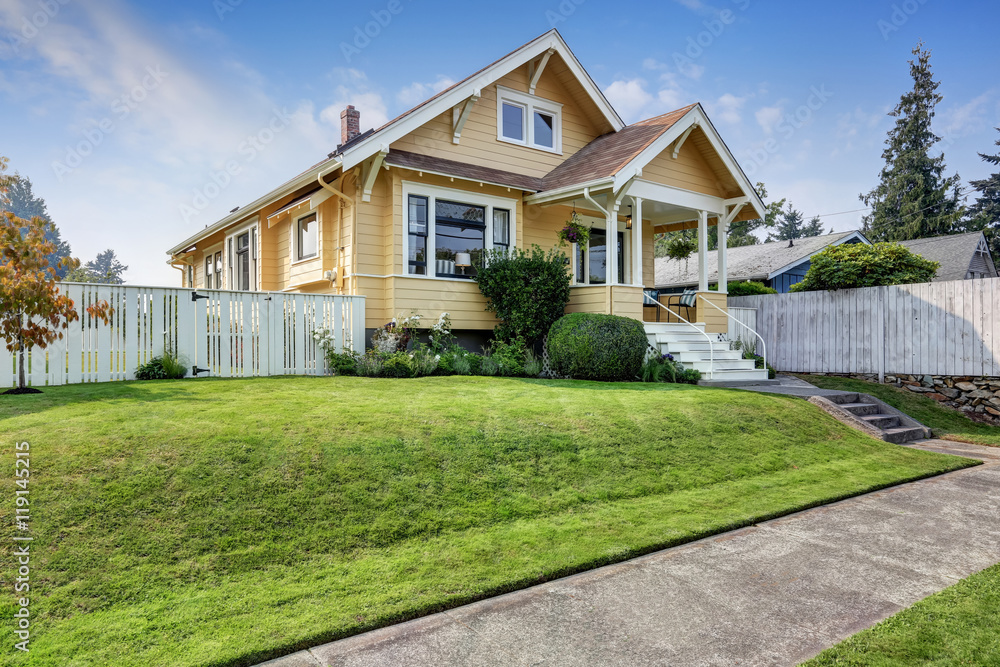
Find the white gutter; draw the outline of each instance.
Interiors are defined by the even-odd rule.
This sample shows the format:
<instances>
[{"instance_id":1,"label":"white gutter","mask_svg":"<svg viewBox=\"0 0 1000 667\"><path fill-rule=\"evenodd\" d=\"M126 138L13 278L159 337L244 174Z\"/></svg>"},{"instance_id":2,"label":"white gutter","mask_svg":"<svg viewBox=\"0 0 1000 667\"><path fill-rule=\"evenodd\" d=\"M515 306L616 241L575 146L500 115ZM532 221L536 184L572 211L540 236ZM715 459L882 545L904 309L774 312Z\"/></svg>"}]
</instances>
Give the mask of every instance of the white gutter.
<instances>
[{"instance_id":1,"label":"white gutter","mask_svg":"<svg viewBox=\"0 0 1000 667\"><path fill-rule=\"evenodd\" d=\"M613 188L614 182L614 178L610 177L563 187L555 190L544 191L524 198L525 203L532 204L542 204L550 201L562 199L579 194L581 190L602 190L606 188Z\"/></svg>"}]
</instances>

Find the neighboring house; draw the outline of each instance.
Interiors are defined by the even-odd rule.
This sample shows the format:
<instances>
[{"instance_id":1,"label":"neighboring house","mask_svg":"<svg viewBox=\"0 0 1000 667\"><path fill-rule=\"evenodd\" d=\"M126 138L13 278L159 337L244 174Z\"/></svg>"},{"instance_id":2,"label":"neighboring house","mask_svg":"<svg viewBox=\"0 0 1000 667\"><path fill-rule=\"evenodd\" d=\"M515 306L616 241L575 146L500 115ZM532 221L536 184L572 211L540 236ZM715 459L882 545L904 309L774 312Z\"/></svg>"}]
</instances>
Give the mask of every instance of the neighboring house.
<instances>
[{"instance_id":1,"label":"neighboring house","mask_svg":"<svg viewBox=\"0 0 1000 667\"><path fill-rule=\"evenodd\" d=\"M610 313L643 319L643 289L654 283L653 233L694 228L707 240L708 225L720 225L723 239L730 222L763 217L765 207L699 103L627 127L555 30L543 35L377 129L361 132L359 112L350 106L342 114L342 144L319 163L168 250L170 264L182 270L184 287L365 295L367 329L372 330L399 314L418 313L432 320L447 310L457 331L488 333L496 323L472 278L478 257L487 249L558 245L557 233L576 210L593 229L589 249L568 248L573 284L568 312ZM706 312L708 305L700 304L697 322L709 322L709 330L725 331L726 316ZM725 308L725 296L707 292L707 281L701 281L706 297Z\"/></svg>"},{"instance_id":2,"label":"neighboring house","mask_svg":"<svg viewBox=\"0 0 1000 667\"><path fill-rule=\"evenodd\" d=\"M948 281L992 277L997 277L998 273L985 236L982 231L951 235L903 241L901 245L929 260L938 262L940 266L933 282Z\"/></svg>"},{"instance_id":3,"label":"neighboring house","mask_svg":"<svg viewBox=\"0 0 1000 667\"><path fill-rule=\"evenodd\" d=\"M849 231L785 241L771 242L728 249L728 280L733 281L749 280L761 282L781 293L788 293L792 285L801 281L811 265L811 257L830 246L848 243L871 243L860 231ZM666 293L678 292L698 285L697 263L689 260L678 260L665 258L655 258L655 282L657 288ZM709 282L718 283L717 258L712 254L709 258L708 271Z\"/></svg>"}]
</instances>

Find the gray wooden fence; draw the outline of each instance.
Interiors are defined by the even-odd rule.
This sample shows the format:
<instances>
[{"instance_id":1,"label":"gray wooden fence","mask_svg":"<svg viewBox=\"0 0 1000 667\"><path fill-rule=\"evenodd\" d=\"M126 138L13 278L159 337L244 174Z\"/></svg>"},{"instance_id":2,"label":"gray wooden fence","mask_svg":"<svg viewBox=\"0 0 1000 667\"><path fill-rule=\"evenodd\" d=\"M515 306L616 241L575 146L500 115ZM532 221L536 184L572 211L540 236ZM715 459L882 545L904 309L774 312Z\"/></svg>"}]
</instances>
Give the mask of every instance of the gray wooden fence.
<instances>
[{"instance_id":1,"label":"gray wooden fence","mask_svg":"<svg viewBox=\"0 0 1000 667\"><path fill-rule=\"evenodd\" d=\"M856 374L924 374L970 376L1000 376L1000 278L981 279L818 292L737 297L728 299L730 307L757 308L756 327L766 342L769 362L781 371Z\"/></svg>"}]
</instances>

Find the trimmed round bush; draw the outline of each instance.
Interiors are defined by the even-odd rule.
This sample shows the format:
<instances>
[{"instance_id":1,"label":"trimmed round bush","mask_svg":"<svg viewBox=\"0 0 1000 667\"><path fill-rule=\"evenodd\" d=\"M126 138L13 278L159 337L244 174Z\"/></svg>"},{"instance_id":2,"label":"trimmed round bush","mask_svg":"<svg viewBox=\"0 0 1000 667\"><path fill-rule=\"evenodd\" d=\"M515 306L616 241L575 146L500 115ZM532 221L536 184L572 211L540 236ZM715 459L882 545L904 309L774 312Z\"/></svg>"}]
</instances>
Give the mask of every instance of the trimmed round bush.
<instances>
[{"instance_id":1,"label":"trimmed round bush","mask_svg":"<svg viewBox=\"0 0 1000 667\"><path fill-rule=\"evenodd\" d=\"M609 381L633 381L639 374L648 344L643 324L636 320L613 315L574 313L562 317L553 324L549 331L547 344L551 367L558 374L578 379Z\"/></svg>"}]
</instances>

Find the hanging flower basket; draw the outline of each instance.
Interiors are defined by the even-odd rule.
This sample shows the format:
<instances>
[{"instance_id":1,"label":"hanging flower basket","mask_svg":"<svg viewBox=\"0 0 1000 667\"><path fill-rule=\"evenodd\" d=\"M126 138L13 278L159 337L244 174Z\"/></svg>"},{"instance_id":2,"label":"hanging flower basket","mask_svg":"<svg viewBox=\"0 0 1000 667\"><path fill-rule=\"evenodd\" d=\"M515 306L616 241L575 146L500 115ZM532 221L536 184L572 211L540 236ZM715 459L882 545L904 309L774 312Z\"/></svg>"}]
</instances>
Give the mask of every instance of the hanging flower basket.
<instances>
[{"instance_id":1,"label":"hanging flower basket","mask_svg":"<svg viewBox=\"0 0 1000 667\"><path fill-rule=\"evenodd\" d=\"M574 212L570 220L566 222L564 227L559 231L558 236L562 245L575 243L584 248L588 243L590 235L590 229L584 225L578 214Z\"/></svg>"},{"instance_id":2,"label":"hanging flower basket","mask_svg":"<svg viewBox=\"0 0 1000 667\"><path fill-rule=\"evenodd\" d=\"M666 248L667 257L677 260L687 259L697 248L697 244L695 240L685 235L679 235L667 241Z\"/></svg>"}]
</instances>

